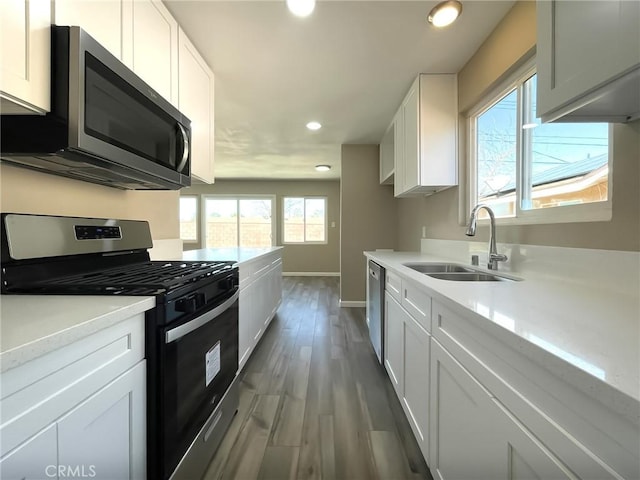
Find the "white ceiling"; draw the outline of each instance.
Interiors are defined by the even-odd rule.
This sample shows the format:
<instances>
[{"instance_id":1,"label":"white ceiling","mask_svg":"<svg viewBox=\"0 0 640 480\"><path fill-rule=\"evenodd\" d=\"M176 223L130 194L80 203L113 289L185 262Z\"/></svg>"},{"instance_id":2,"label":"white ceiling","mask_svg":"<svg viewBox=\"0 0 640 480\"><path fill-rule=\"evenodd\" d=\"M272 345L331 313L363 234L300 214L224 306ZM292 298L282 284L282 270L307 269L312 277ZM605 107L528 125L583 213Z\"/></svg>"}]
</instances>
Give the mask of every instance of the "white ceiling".
<instances>
[{"instance_id":1,"label":"white ceiling","mask_svg":"<svg viewBox=\"0 0 640 480\"><path fill-rule=\"evenodd\" d=\"M340 178L340 144L377 144L417 73L454 73L460 70L514 3L510 1L463 0L463 14L453 26L439 30L430 27L425 18L436 1L346 1L320 0L310 18L298 18L289 13L283 1L163 0L166 5L215 73L215 178L317 179ZM315 133L304 127L310 119L320 121L324 127ZM332 165L331 172L317 173L312 166L323 163Z\"/></svg>"}]
</instances>

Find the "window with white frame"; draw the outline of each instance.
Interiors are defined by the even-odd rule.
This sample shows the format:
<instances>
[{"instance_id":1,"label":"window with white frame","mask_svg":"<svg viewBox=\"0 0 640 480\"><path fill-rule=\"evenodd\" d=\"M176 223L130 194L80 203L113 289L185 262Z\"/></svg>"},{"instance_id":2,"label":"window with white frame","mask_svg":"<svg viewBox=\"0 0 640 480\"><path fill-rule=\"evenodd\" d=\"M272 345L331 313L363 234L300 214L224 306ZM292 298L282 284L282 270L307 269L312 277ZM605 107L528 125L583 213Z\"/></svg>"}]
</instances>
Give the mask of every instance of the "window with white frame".
<instances>
[{"instance_id":1,"label":"window with white frame","mask_svg":"<svg viewBox=\"0 0 640 480\"><path fill-rule=\"evenodd\" d=\"M536 73L532 61L516 74L507 85L502 87L487 101L474 110L469 117L470 149L468 210L480 202L490 206L498 218L510 218L512 223L544 223L603 220L611 219L610 182L611 160L609 145L610 126L606 123L560 123L542 124L536 113Z\"/></svg>"},{"instance_id":2,"label":"window with white frame","mask_svg":"<svg viewBox=\"0 0 640 480\"><path fill-rule=\"evenodd\" d=\"M326 197L283 197L283 243L326 243L327 235L327 201Z\"/></svg>"},{"instance_id":3,"label":"window with white frame","mask_svg":"<svg viewBox=\"0 0 640 480\"><path fill-rule=\"evenodd\" d=\"M197 196L181 196L179 203L180 227L180 238L186 242L197 242L198 238L198 200Z\"/></svg>"},{"instance_id":4,"label":"window with white frame","mask_svg":"<svg viewBox=\"0 0 640 480\"><path fill-rule=\"evenodd\" d=\"M273 245L273 204L274 200L272 196L256 197L216 196L203 196L204 207L203 218L204 248L253 247L258 248L269 247Z\"/></svg>"}]
</instances>

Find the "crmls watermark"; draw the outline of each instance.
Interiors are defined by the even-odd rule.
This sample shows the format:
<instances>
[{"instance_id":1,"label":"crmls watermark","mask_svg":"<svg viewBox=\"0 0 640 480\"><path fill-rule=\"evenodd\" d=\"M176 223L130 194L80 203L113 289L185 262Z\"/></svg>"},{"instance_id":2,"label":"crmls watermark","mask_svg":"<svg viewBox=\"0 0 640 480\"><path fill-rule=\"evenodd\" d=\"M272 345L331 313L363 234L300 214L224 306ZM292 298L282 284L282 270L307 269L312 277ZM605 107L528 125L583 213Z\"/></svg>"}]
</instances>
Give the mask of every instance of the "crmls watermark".
<instances>
[{"instance_id":1,"label":"crmls watermark","mask_svg":"<svg viewBox=\"0 0 640 480\"><path fill-rule=\"evenodd\" d=\"M95 465L48 465L45 469L46 476L50 478L55 478L57 477L61 479L66 478L94 478L96 475L96 469Z\"/></svg>"}]
</instances>

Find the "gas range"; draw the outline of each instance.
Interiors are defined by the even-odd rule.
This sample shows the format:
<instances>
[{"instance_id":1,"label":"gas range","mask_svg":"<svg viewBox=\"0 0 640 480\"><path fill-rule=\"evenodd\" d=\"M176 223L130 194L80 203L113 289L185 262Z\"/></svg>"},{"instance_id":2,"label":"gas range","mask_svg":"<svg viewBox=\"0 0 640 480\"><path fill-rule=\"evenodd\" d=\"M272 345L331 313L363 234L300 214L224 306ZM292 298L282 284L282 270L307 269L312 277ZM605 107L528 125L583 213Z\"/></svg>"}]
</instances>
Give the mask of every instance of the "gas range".
<instances>
[{"instance_id":1,"label":"gas range","mask_svg":"<svg viewBox=\"0 0 640 480\"><path fill-rule=\"evenodd\" d=\"M235 380L238 367L238 267L235 262L175 261L151 261L147 250L153 246L148 222L141 221L3 213L0 218L2 279L0 287L1 294L112 295L154 296L157 306L145 313L145 355L147 370L147 477L164 480L172 477L197 478L202 475L237 410L238 392Z\"/></svg>"}]
</instances>

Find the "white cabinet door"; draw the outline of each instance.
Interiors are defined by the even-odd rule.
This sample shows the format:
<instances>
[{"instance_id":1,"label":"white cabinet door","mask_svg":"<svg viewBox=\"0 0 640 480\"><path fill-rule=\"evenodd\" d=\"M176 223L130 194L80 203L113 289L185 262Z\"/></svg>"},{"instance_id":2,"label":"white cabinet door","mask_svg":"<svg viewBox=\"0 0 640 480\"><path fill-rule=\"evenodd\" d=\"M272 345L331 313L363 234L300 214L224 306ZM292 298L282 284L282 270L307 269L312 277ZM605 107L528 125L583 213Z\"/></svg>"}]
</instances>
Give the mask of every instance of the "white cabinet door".
<instances>
[{"instance_id":1,"label":"white cabinet door","mask_svg":"<svg viewBox=\"0 0 640 480\"><path fill-rule=\"evenodd\" d=\"M379 159L380 157L380 184L389 184L393 183L394 169L394 146L395 122L392 122L386 131L381 141L380 146Z\"/></svg>"},{"instance_id":2,"label":"white cabinet door","mask_svg":"<svg viewBox=\"0 0 640 480\"><path fill-rule=\"evenodd\" d=\"M3 114L26 114L35 113L42 114L50 110L50 36L51 8L49 0L0 0L0 109Z\"/></svg>"},{"instance_id":3,"label":"white cabinet door","mask_svg":"<svg viewBox=\"0 0 640 480\"><path fill-rule=\"evenodd\" d=\"M15 449L0 460L0 477L4 480L37 480L47 478L58 478L57 473L58 458L57 457L57 435L56 426L54 423Z\"/></svg>"},{"instance_id":4,"label":"white cabinet door","mask_svg":"<svg viewBox=\"0 0 640 480\"><path fill-rule=\"evenodd\" d=\"M179 109L192 121L191 174L205 183L214 183L214 74L200 55L183 31L179 28Z\"/></svg>"},{"instance_id":5,"label":"white cabinet door","mask_svg":"<svg viewBox=\"0 0 640 480\"><path fill-rule=\"evenodd\" d=\"M499 402L494 399L495 403L502 412L501 421L495 425L494 429L500 432L504 456L507 464L509 480L541 480L552 479L556 480L567 479L577 480L577 476L553 454L530 432ZM601 471L594 478L613 478Z\"/></svg>"},{"instance_id":6,"label":"white cabinet door","mask_svg":"<svg viewBox=\"0 0 640 480\"><path fill-rule=\"evenodd\" d=\"M404 192L404 172L405 168L404 151L404 134L403 111L402 104L393 119L394 131L394 195L398 196Z\"/></svg>"},{"instance_id":7,"label":"white cabinet door","mask_svg":"<svg viewBox=\"0 0 640 480\"><path fill-rule=\"evenodd\" d=\"M113 479L129 479L134 480L145 478L146 462L146 451L145 384L146 362L142 361L75 408L58 421L58 460L60 465L79 466L89 475L89 468L93 470L92 478L100 480Z\"/></svg>"},{"instance_id":8,"label":"white cabinet door","mask_svg":"<svg viewBox=\"0 0 640 480\"><path fill-rule=\"evenodd\" d=\"M434 478L448 480L500 480L506 478L506 460L499 426L502 419L498 414L498 410L488 393L436 340L431 341L431 350L430 461L430 466Z\"/></svg>"},{"instance_id":9,"label":"white cabinet door","mask_svg":"<svg viewBox=\"0 0 640 480\"><path fill-rule=\"evenodd\" d=\"M178 105L178 24L163 4L158 0L135 0L133 4L132 12L133 58L132 65L133 71L168 101Z\"/></svg>"},{"instance_id":10,"label":"white cabinet door","mask_svg":"<svg viewBox=\"0 0 640 480\"><path fill-rule=\"evenodd\" d=\"M560 115L567 114L566 121L581 117L595 117L590 121L623 121L628 113L640 113L640 70L640 5L639 1L615 0L603 0L587 1L546 0L537 2L537 70L538 74L537 113L544 121L556 119ZM635 78L625 82L611 83L622 75L635 69Z\"/></svg>"},{"instance_id":11,"label":"white cabinet door","mask_svg":"<svg viewBox=\"0 0 640 480\"><path fill-rule=\"evenodd\" d=\"M404 340L404 405L415 437L426 461L429 462L429 451L428 447L429 437L429 386L430 336L414 319L407 315L406 318Z\"/></svg>"},{"instance_id":12,"label":"white cabinet door","mask_svg":"<svg viewBox=\"0 0 640 480\"><path fill-rule=\"evenodd\" d=\"M54 0L54 23L60 25L79 26L117 58L131 68L130 55L125 50L126 39L130 31L125 21L127 10L131 8L131 3L124 0Z\"/></svg>"},{"instance_id":13,"label":"white cabinet door","mask_svg":"<svg viewBox=\"0 0 640 480\"><path fill-rule=\"evenodd\" d=\"M239 299L239 371L247 361L255 343L255 337L253 317L254 317L254 304L253 300L254 284L251 283L240 290Z\"/></svg>"},{"instance_id":14,"label":"white cabinet door","mask_svg":"<svg viewBox=\"0 0 640 480\"><path fill-rule=\"evenodd\" d=\"M419 105L419 76L413 84L402 103L404 136L404 145L403 149L404 155L404 166L403 191L408 191L418 186L420 181L420 151L419 136L420 132Z\"/></svg>"},{"instance_id":15,"label":"white cabinet door","mask_svg":"<svg viewBox=\"0 0 640 480\"><path fill-rule=\"evenodd\" d=\"M396 300L387 293L385 293L385 319L384 364L392 383L401 402L404 395L404 336L405 332L404 325L404 318L407 314Z\"/></svg>"}]
</instances>

